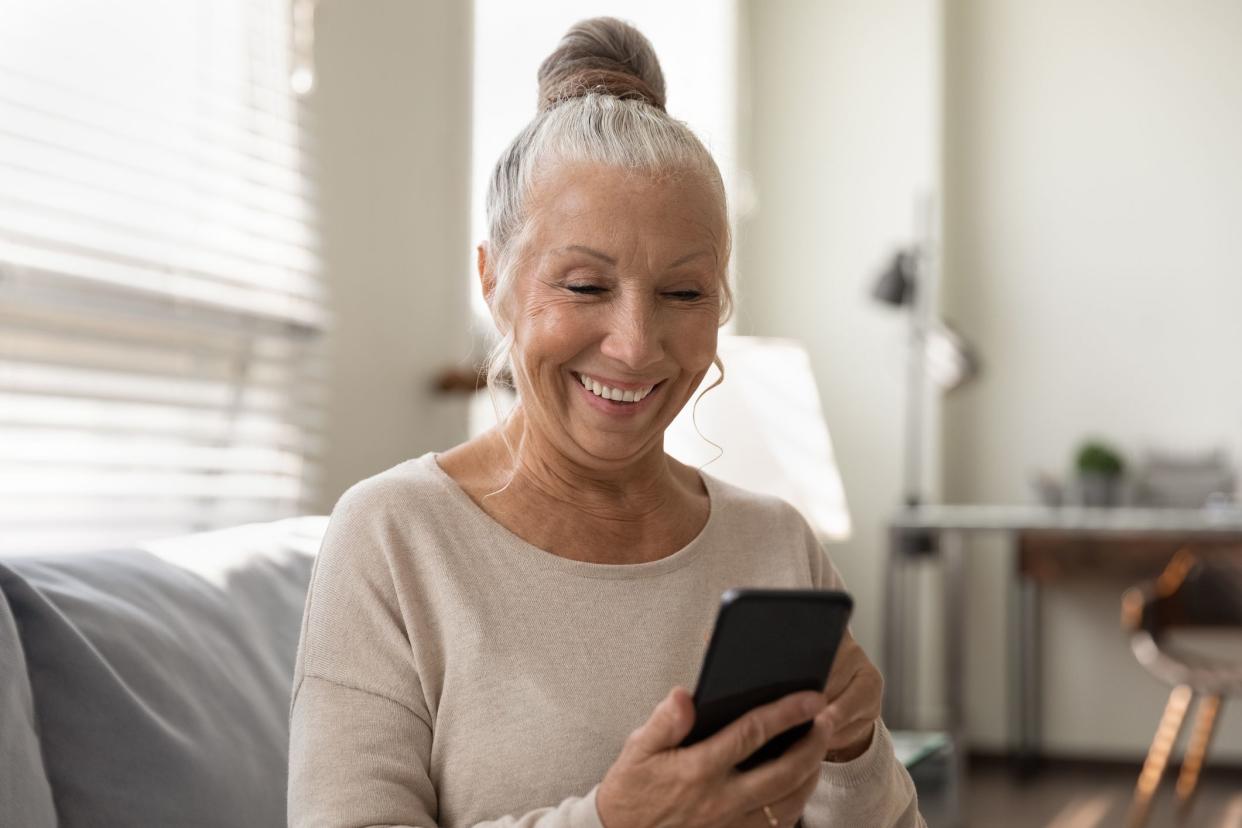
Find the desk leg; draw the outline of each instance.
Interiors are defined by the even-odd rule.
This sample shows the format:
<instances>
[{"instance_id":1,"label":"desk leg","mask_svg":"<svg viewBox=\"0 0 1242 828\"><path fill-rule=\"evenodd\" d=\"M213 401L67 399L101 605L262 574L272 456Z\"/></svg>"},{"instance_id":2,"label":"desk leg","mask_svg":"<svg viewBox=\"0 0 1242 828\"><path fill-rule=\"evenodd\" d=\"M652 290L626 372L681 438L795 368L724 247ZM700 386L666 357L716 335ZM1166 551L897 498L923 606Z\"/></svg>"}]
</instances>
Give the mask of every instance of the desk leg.
<instances>
[{"instance_id":1,"label":"desk leg","mask_svg":"<svg viewBox=\"0 0 1242 828\"><path fill-rule=\"evenodd\" d=\"M953 824L959 824L961 819L961 803L965 795L966 784L965 683L966 585L965 538L962 532L946 531L939 535L939 553L942 560L944 644L944 701L947 717L946 728L953 742L953 774L955 782L951 806Z\"/></svg>"},{"instance_id":2,"label":"desk leg","mask_svg":"<svg viewBox=\"0 0 1242 828\"><path fill-rule=\"evenodd\" d=\"M964 538L959 532L942 532L940 539L940 553L942 560L944 628L945 643L944 650L944 700L947 716L946 728L958 736L964 727L964 652L965 616L964 612L965 596Z\"/></svg>"},{"instance_id":3,"label":"desk leg","mask_svg":"<svg viewBox=\"0 0 1242 828\"><path fill-rule=\"evenodd\" d=\"M1042 646L1039 590L1036 582L1021 573L1019 541L1015 538L1013 546L1013 576L1010 606L1010 663L1011 667L1010 714L1011 732L1016 735L1016 768L1020 778L1030 778L1039 770L1042 735Z\"/></svg>"},{"instance_id":4,"label":"desk leg","mask_svg":"<svg viewBox=\"0 0 1242 828\"><path fill-rule=\"evenodd\" d=\"M909 698L909 675L913 674L906 669L906 649L910 595L907 587L907 570L905 536L901 529L890 529L886 573L885 639L883 662L886 690L884 700L884 718L889 727L896 729L911 727L909 711L905 700Z\"/></svg>"}]
</instances>

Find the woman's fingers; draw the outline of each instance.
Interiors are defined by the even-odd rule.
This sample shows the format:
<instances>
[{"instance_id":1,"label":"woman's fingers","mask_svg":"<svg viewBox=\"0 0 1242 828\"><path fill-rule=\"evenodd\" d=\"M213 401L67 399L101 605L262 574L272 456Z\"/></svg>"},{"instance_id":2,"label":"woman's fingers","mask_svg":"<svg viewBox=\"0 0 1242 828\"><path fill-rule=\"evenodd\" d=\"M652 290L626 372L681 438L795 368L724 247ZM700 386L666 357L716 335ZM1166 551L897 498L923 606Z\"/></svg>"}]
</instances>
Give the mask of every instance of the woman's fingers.
<instances>
[{"instance_id":1,"label":"woman's fingers","mask_svg":"<svg viewBox=\"0 0 1242 828\"><path fill-rule=\"evenodd\" d=\"M835 686L831 681L825 693L829 703L825 712L829 719L831 731L829 738L829 755L832 761L847 761L864 752L870 743L873 724L881 714L883 686L882 676L856 644L850 654L849 663L838 677Z\"/></svg>"},{"instance_id":2,"label":"woman's fingers","mask_svg":"<svg viewBox=\"0 0 1242 828\"><path fill-rule=\"evenodd\" d=\"M768 817L769 813L776 819L778 825L784 828L795 825L805 809L807 803L818 784L820 775L817 763L814 771L801 780L794 788L784 795L767 802L759 803L758 807L748 812L742 823L749 828L771 828L771 822ZM768 806L765 812L763 805Z\"/></svg>"},{"instance_id":3,"label":"woman's fingers","mask_svg":"<svg viewBox=\"0 0 1242 828\"><path fill-rule=\"evenodd\" d=\"M828 697L826 712L831 726L841 728L861 719L874 720L880 716L882 704L882 681L874 671L863 670L853 674L848 682L837 695Z\"/></svg>"},{"instance_id":4,"label":"woman's fingers","mask_svg":"<svg viewBox=\"0 0 1242 828\"><path fill-rule=\"evenodd\" d=\"M862 648L847 630L844 634L836 652L825 691L830 700L840 694L845 685L849 683L855 674L871 664Z\"/></svg>"},{"instance_id":5,"label":"woman's fingers","mask_svg":"<svg viewBox=\"0 0 1242 828\"><path fill-rule=\"evenodd\" d=\"M831 733L826 710L815 717L812 729L801 739L778 757L740 774L735 779L736 788L746 801L759 805L788 797L802 787L810 775L817 778L828 747L828 739Z\"/></svg>"},{"instance_id":6,"label":"woman's fingers","mask_svg":"<svg viewBox=\"0 0 1242 828\"><path fill-rule=\"evenodd\" d=\"M708 761L721 767L731 768L752 754L775 736L795 726L811 719L825 708L824 696L811 690L788 695L776 701L753 709L690 750L700 752Z\"/></svg>"}]
</instances>

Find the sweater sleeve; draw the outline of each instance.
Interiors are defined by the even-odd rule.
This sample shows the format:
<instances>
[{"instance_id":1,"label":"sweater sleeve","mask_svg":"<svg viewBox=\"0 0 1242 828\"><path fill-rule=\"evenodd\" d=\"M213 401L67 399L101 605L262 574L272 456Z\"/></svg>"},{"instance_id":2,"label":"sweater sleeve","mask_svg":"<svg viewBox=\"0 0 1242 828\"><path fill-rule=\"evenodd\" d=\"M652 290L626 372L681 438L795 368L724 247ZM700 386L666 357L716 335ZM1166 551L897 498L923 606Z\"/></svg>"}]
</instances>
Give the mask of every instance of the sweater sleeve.
<instances>
[{"instance_id":1,"label":"sweater sleeve","mask_svg":"<svg viewBox=\"0 0 1242 828\"><path fill-rule=\"evenodd\" d=\"M288 825L292 828L340 828L344 826L384 826L388 828L436 828L440 808L431 763L434 724L410 641L419 631L406 629L401 603L410 597L397 595L388 558L399 547L385 523L383 500L372 492L350 490L335 507L315 564L304 615L289 715ZM478 824L493 828L600 828L594 790L518 816L504 816Z\"/></svg>"},{"instance_id":2,"label":"sweater sleeve","mask_svg":"<svg viewBox=\"0 0 1242 828\"><path fill-rule=\"evenodd\" d=\"M862 755L846 763L822 762L819 783L804 811L802 821L805 828L841 828L864 825L876 828L927 828L918 810L917 798L912 781L905 767L896 759L891 738L882 721L876 721L870 746Z\"/></svg>"},{"instance_id":3,"label":"sweater sleeve","mask_svg":"<svg viewBox=\"0 0 1242 828\"><path fill-rule=\"evenodd\" d=\"M844 763L822 762L819 783L804 811L802 823L805 828L842 828L865 825L871 828L927 828L919 812L916 791L907 769L897 760L890 735L882 720L876 720L871 742L864 754ZM845 590L844 580L808 525L805 534L813 581L816 588Z\"/></svg>"},{"instance_id":4,"label":"sweater sleeve","mask_svg":"<svg viewBox=\"0 0 1242 828\"><path fill-rule=\"evenodd\" d=\"M343 826L384 826L388 828L437 828L437 793L427 770L433 731L423 718L396 701L362 689L307 675L299 683L292 707L288 812L290 828L339 828ZM558 804L517 816L506 816L480 823L475 828L603 828L595 809L595 787L584 796L568 798Z\"/></svg>"}]
</instances>

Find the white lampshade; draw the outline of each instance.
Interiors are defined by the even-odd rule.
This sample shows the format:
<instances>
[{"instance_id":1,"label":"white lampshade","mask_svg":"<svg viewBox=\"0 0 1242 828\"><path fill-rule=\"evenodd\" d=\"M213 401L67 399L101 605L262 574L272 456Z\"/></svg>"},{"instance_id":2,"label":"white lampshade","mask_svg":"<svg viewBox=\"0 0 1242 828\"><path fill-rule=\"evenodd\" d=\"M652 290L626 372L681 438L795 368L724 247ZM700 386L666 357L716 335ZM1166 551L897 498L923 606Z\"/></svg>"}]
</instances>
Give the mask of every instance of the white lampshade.
<instances>
[{"instance_id":1,"label":"white lampshade","mask_svg":"<svg viewBox=\"0 0 1242 828\"><path fill-rule=\"evenodd\" d=\"M791 340L721 335L717 350L725 366L725 382L705 394L694 413L693 398L665 433L666 452L736 486L781 497L796 506L823 540L840 540L849 537L851 525L844 492L808 355L800 344ZM708 386L718 375L712 369L703 383ZM724 453L710 444L707 439L719 445Z\"/></svg>"}]
</instances>

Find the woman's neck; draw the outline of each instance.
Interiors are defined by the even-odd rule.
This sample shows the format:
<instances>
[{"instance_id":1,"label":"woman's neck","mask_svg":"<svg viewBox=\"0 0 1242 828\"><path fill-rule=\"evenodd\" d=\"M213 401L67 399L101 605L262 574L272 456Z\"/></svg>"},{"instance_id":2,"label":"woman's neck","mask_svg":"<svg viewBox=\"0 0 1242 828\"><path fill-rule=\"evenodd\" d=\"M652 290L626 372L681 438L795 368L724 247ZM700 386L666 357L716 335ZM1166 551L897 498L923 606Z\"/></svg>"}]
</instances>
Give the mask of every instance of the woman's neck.
<instances>
[{"instance_id":1,"label":"woman's neck","mask_svg":"<svg viewBox=\"0 0 1242 828\"><path fill-rule=\"evenodd\" d=\"M509 485L547 502L558 503L601 519L624 522L648 519L663 507L676 503L682 488L663 450L662 441L650 447L641 456L619 463L582 464L567 456L539 433L526 427L518 415L508 425L507 437L515 455L511 465L512 479Z\"/></svg>"},{"instance_id":2,"label":"woman's neck","mask_svg":"<svg viewBox=\"0 0 1242 828\"><path fill-rule=\"evenodd\" d=\"M516 414L505 433L495 430L462 447L464 458L455 450L442 456L442 464L484 511L528 543L563 557L602 563L636 563L666 557L688 543L704 527L710 503L698 472L666 457L660 443L631 462L593 467L572 460L522 424Z\"/></svg>"}]
</instances>

